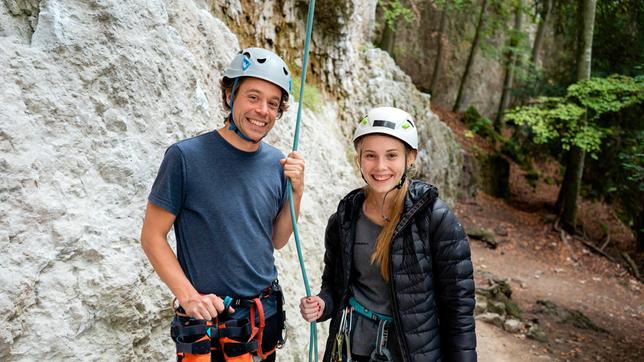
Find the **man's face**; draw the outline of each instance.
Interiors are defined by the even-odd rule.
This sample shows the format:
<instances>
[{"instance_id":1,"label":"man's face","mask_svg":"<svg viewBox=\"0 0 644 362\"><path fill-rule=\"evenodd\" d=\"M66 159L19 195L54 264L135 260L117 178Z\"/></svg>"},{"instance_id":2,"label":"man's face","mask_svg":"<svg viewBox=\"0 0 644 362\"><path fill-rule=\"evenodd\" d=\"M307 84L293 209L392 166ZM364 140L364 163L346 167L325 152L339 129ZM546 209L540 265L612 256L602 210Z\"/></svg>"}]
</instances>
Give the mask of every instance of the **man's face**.
<instances>
[{"instance_id":1,"label":"man's face","mask_svg":"<svg viewBox=\"0 0 644 362\"><path fill-rule=\"evenodd\" d=\"M241 81L236 96L234 96L232 113L236 125L245 136L256 141L261 140L271 130L275 123L281 101L282 93L281 89L272 83L261 79L249 77Z\"/></svg>"}]
</instances>

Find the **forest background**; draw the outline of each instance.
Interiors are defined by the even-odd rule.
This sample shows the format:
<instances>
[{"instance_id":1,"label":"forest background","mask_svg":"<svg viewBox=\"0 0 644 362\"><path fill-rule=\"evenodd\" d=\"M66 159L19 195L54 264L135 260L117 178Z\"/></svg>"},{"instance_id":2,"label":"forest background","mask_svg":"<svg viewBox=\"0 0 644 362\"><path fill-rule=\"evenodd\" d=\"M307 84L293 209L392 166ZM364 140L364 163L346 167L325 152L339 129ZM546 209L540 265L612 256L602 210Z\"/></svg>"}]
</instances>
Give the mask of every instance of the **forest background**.
<instances>
[{"instance_id":1,"label":"forest background","mask_svg":"<svg viewBox=\"0 0 644 362\"><path fill-rule=\"evenodd\" d=\"M477 2L444 0L431 2L402 1L381 1L382 33L378 44L392 55L420 89L434 95L432 104L457 112L465 111L464 120L472 131L491 141L497 153L515 161L527 170L530 177L539 178L538 172L532 165L535 158L548 154L565 170L555 208L563 217L563 225L573 232L577 226L575 213L577 194L604 201L614 206L622 219L635 232L639 251L643 248L642 182L644 178L642 166L643 129L642 88L644 42L643 27L644 5L637 1L485 1ZM499 79L481 78L471 79L471 74L484 67ZM496 193L502 196L506 191L501 183ZM589 153L591 157L579 156L580 152Z\"/></svg>"}]
</instances>

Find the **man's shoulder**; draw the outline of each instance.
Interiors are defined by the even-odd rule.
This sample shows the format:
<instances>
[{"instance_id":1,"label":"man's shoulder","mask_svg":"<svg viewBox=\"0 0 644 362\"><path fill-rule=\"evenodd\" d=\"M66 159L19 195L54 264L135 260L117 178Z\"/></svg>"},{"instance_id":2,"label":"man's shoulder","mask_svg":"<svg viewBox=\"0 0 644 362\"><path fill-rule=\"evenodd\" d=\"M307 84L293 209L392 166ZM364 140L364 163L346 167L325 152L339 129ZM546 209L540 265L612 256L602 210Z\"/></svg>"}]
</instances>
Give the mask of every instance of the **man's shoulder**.
<instances>
[{"instance_id":1,"label":"man's shoulder","mask_svg":"<svg viewBox=\"0 0 644 362\"><path fill-rule=\"evenodd\" d=\"M211 132L207 132L187 139L181 140L169 147L171 148L175 148L179 149L182 153L198 151L210 142L207 142L208 138L212 137L212 130Z\"/></svg>"},{"instance_id":2,"label":"man's shoulder","mask_svg":"<svg viewBox=\"0 0 644 362\"><path fill-rule=\"evenodd\" d=\"M264 152L268 157L272 158L283 159L286 155L280 150L274 146L263 141L262 146L262 152Z\"/></svg>"}]
</instances>

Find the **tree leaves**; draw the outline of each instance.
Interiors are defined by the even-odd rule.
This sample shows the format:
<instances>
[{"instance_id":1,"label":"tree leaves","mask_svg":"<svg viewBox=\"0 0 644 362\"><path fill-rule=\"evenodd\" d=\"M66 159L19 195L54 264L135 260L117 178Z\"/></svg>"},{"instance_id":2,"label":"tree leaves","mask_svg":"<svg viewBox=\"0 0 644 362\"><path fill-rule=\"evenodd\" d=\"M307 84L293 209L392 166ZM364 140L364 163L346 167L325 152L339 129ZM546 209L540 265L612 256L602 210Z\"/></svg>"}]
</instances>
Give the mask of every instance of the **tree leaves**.
<instances>
[{"instance_id":1,"label":"tree leaves","mask_svg":"<svg viewBox=\"0 0 644 362\"><path fill-rule=\"evenodd\" d=\"M568 150L574 145L589 153L595 158L602 145L602 139L611 133L611 128L602 126L597 122L604 113L616 112L634 105L644 103L644 81L620 75L614 75L606 78L593 78L579 82L570 86L565 97L542 97L529 105L515 108L506 114L506 118L516 124L529 127L532 133L532 138L534 142L539 144L559 142L563 150Z\"/></svg>"}]
</instances>

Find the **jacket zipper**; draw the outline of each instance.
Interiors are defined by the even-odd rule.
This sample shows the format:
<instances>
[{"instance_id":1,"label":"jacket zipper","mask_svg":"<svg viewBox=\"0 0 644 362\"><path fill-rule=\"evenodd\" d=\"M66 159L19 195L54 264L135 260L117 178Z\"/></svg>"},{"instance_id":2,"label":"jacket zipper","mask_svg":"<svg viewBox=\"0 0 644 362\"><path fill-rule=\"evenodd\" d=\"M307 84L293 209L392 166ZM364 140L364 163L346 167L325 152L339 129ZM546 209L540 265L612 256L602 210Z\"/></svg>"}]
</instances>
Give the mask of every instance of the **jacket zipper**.
<instances>
[{"instance_id":1,"label":"jacket zipper","mask_svg":"<svg viewBox=\"0 0 644 362\"><path fill-rule=\"evenodd\" d=\"M390 251L389 270L390 278L391 282L390 285L391 299L393 303L393 314L396 325L399 328L395 328L396 332L396 335L401 352L402 357L404 362L411 360L410 355L408 358L409 350L406 341L402 333L402 324L395 291L395 280L393 277L393 267L391 259L392 255ZM407 226L413 218L414 215L425 205L426 201L423 199L413 206L408 214L404 224L397 229L392 238L391 248L393 246L393 241Z\"/></svg>"},{"instance_id":2,"label":"jacket zipper","mask_svg":"<svg viewBox=\"0 0 644 362\"><path fill-rule=\"evenodd\" d=\"M398 305L395 295L395 282L393 276L391 279L390 292L391 290L391 299L393 303L393 314L395 322L394 328L401 354L404 362L408 361L408 355L409 351L407 346L406 341L402 335L402 327L401 318L399 314ZM390 276L392 276L393 269L390 261Z\"/></svg>"}]
</instances>

